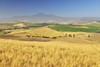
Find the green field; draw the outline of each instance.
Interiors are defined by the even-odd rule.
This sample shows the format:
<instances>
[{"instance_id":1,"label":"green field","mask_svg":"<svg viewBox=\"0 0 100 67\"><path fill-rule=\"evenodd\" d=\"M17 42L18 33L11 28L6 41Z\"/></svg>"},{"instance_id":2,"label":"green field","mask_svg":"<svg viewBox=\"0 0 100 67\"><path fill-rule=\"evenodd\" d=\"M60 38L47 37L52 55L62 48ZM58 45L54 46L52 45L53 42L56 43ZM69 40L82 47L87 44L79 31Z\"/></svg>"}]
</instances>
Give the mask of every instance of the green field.
<instances>
[{"instance_id":1,"label":"green field","mask_svg":"<svg viewBox=\"0 0 100 67\"><path fill-rule=\"evenodd\" d=\"M90 24L88 25L49 25L48 27L55 30L60 31L67 32L65 31L74 32L85 32L96 33L100 32L100 25L96 24ZM83 27L84 27L84 28L83 29ZM85 27L86 27L86 28L85 29Z\"/></svg>"}]
</instances>

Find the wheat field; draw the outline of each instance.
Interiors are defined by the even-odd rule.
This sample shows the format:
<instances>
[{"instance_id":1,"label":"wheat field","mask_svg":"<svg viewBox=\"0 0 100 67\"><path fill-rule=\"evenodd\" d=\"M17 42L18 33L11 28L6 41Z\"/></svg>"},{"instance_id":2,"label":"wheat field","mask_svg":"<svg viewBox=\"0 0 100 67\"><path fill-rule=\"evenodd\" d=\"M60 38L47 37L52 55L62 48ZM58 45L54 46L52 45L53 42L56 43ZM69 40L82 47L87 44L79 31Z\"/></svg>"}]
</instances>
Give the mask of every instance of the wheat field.
<instances>
[{"instance_id":1,"label":"wheat field","mask_svg":"<svg viewBox=\"0 0 100 67\"><path fill-rule=\"evenodd\" d=\"M42 27L34 29L30 31L29 30L29 34L33 36L41 36L54 37L63 36L65 35L61 32L59 32L55 30L50 29L50 28L45 27Z\"/></svg>"},{"instance_id":2,"label":"wheat field","mask_svg":"<svg viewBox=\"0 0 100 67\"><path fill-rule=\"evenodd\" d=\"M9 40L0 39L0 67L100 67L100 55L99 50L100 52L99 46L100 48L99 44L76 44L64 42L59 41L43 42L29 42L21 41Z\"/></svg>"}]
</instances>

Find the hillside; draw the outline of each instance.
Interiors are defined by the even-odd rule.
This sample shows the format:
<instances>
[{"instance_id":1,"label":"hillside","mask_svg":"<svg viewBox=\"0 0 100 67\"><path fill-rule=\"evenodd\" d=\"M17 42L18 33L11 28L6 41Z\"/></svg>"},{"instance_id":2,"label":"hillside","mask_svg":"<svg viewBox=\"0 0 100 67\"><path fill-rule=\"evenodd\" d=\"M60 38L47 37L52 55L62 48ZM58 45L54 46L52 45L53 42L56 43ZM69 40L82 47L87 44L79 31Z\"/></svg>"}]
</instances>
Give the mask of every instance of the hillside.
<instances>
[{"instance_id":1,"label":"hillside","mask_svg":"<svg viewBox=\"0 0 100 67\"><path fill-rule=\"evenodd\" d=\"M50 28L45 27L42 27L34 29L30 31L29 30L29 34L32 36L41 36L39 37L43 36L50 37L55 37L64 36L62 32L59 32L55 30L50 29Z\"/></svg>"}]
</instances>

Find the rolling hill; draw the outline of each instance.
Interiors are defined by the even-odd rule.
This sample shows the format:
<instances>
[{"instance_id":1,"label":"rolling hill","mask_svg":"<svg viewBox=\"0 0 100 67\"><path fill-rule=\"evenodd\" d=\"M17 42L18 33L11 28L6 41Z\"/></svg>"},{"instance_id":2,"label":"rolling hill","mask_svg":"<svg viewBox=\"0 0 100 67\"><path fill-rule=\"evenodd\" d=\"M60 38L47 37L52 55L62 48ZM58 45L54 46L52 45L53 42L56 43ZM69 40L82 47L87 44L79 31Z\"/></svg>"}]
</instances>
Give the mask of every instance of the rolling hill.
<instances>
[{"instance_id":1,"label":"rolling hill","mask_svg":"<svg viewBox=\"0 0 100 67\"><path fill-rule=\"evenodd\" d=\"M49 37L55 37L64 36L62 32L59 32L55 30L49 29L51 28L43 27L39 27L41 28L37 28L32 30L28 32L31 36L38 36L42 37L40 36L44 37L42 36Z\"/></svg>"}]
</instances>

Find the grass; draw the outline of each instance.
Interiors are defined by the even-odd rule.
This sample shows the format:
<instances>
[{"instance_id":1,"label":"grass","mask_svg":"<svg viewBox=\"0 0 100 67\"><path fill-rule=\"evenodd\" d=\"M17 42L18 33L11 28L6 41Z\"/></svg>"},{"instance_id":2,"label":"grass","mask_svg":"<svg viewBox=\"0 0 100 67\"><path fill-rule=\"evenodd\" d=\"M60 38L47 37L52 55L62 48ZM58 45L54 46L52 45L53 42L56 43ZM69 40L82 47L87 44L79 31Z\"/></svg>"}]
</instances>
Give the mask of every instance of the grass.
<instances>
[{"instance_id":1,"label":"grass","mask_svg":"<svg viewBox=\"0 0 100 67\"><path fill-rule=\"evenodd\" d=\"M98 67L100 66L99 62L100 64L100 53L99 55L100 48L99 50L100 45L94 44L95 45L85 44L73 44L65 42L56 41L48 42L26 42L22 41L6 40L0 39L0 66L3 67Z\"/></svg>"},{"instance_id":2,"label":"grass","mask_svg":"<svg viewBox=\"0 0 100 67\"><path fill-rule=\"evenodd\" d=\"M100 31L100 25L95 26L97 25L95 24L96 25L92 24L90 25L84 25L84 26L88 28L83 28L82 29L83 25L57 25L52 26L51 24L51 26L49 25L48 27L55 30L59 31L63 31L63 32L67 31L72 32L84 32L95 33ZM74 26L75 26L75 27L74 28Z\"/></svg>"}]
</instances>

